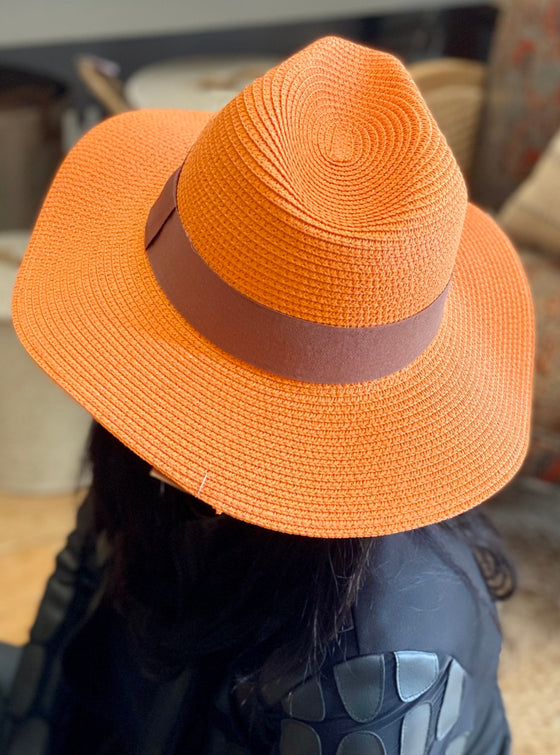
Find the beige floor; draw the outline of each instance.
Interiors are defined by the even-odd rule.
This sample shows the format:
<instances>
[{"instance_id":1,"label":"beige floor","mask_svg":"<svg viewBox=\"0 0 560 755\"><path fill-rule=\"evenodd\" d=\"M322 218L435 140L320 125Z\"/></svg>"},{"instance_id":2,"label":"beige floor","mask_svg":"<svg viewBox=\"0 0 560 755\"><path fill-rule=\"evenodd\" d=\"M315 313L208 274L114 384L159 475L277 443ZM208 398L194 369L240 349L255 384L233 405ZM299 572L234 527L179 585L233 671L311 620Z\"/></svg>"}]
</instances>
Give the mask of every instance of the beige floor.
<instances>
[{"instance_id":1,"label":"beige floor","mask_svg":"<svg viewBox=\"0 0 560 755\"><path fill-rule=\"evenodd\" d=\"M508 493L488 508L505 535L518 563L521 584L516 597L503 606L502 617L505 638L501 669L501 685L514 736L514 755L560 755L560 491L548 492L526 486ZM73 523L79 496L24 499L0 494L0 639L14 643L24 643L46 580L54 565L54 559Z\"/></svg>"},{"instance_id":2,"label":"beige floor","mask_svg":"<svg viewBox=\"0 0 560 755\"><path fill-rule=\"evenodd\" d=\"M504 634L504 647L502 655L500 682L508 715L514 735L513 755L560 755L560 487L529 480L520 480L488 506L488 511L504 536L518 568L519 586L515 597L503 604L501 615Z\"/></svg>"},{"instance_id":3,"label":"beige floor","mask_svg":"<svg viewBox=\"0 0 560 755\"><path fill-rule=\"evenodd\" d=\"M54 566L54 560L73 524L79 497L72 495L56 497L28 498L0 494L0 639L12 643L19 644L25 641L47 578Z\"/></svg>"}]
</instances>

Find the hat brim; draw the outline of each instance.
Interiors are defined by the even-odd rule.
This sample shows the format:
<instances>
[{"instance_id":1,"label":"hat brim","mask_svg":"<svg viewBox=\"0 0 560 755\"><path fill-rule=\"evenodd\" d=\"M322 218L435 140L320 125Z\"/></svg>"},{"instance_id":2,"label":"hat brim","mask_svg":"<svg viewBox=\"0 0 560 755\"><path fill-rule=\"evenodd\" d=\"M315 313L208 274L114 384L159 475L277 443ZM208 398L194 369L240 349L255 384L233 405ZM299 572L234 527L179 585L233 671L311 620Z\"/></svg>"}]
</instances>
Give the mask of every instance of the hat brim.
<instances>
[{"instance_id":1,"label":"hat brim","mask_svg":"<svg viewBox=\"0 0 560 755\"><path fill-rule=\"evenodd\" d=\"M415 528L458 515L491 496L515 474L525 456L529 435L534 329L530 293L518 256L495 222L470 204L441 328L429 348L409 366L390 376L371 382L343 385L301 383L266 373L223 352L198 334L169 303L155 280L144 247L144 225L150 208L168 177L178 167L210 115L185 111L134 111L106 121L87 134L66 158L44 203L16 284L13 307L14 325L25 347L43 369L115 436L173 481L220 511L263 527L307 536L338 537L381 535Z\"/></svg>"}]
</instances>

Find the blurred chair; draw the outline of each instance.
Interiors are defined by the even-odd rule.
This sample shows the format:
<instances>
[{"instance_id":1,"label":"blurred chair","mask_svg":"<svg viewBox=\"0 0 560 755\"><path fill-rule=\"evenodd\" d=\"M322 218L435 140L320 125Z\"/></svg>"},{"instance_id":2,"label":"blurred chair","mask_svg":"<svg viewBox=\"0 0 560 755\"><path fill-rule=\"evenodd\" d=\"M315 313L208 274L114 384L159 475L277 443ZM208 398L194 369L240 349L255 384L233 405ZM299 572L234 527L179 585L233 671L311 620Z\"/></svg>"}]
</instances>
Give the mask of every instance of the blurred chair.
<instances>
[{"instance_id":1,"label":"blurred chair","mask_svg":"<svg viewBox=\"0 0 560 755\"><path fill-rule=\"evenodd\" d=\"M111 61L91 56L83 56L78 59L77 64L78 75L89 91L110 115L118 114L132 109L125 97L123 84L119 77L119 68L117 64Z\"/></svg>"},{"instance_id":2,"label":"blurred chair","mask_svg":"<svg viewBox=\"0 0 560 755\"><path fill-rule=\"evenodd\" d=\"M442 58L410 64L409 70L447 140L466 179L469 178L474 158L481 113L484 100L487 69L485 64L475 61L457 58Z\"/></svg>"},{"instance_id":3,"label":"blurred chair","mask_svg":"<svg viewBox=\"0 0 560 755\"><path fill-rule=\"evenodd\" d=\"M112 61L90 56L79 58L77 65L78 74L90 92L110 115L137 108L186 108L194 110L218 111L249 83L279 62L274 56L207 56L195 58L181 58L159 61L138 69L124 84L119 77L119 66Z\"/></svg>"}]
</instances>

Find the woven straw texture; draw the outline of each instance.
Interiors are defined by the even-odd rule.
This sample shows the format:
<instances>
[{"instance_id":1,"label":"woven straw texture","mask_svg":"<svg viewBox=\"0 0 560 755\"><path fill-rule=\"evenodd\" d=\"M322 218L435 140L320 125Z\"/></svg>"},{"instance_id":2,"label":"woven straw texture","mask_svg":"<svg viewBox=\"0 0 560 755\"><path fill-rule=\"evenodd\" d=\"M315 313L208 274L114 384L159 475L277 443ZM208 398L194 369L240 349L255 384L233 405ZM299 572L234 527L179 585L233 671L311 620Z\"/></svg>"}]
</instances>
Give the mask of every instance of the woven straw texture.
<instances>
[{"instance_id":1,"label":"woven straw texture","mask_svg":"<svg viewBox=\"0 0 560 755\"><path fill-rule=\"evenodd\" d=\"M39 364L116 436L165 475L220 511L267 528L304 535L330 537L378 535L414 528L458 514L490 496L512 477L524 457L528 438L534 333L529 290L515 251L493 220L466 202L463 181L448 148L405 69L394 58L332 37L315 43L256 81L216 115L179 111L136 111L108 120L83 137L62 166L43 207L17 281L13 308L14 322L23 343ZM264 372L225 353L198 334L167 301L150 268L143 241L145 220L166 179L184 161L177 192L180 216L198 252L220 276L252 299L291 315L334 325L372 325L400 320L429 305L453 276L439 333L426 351L403 370L376 381L343 385L301 383Z\"/></svg>"}]
</instances>

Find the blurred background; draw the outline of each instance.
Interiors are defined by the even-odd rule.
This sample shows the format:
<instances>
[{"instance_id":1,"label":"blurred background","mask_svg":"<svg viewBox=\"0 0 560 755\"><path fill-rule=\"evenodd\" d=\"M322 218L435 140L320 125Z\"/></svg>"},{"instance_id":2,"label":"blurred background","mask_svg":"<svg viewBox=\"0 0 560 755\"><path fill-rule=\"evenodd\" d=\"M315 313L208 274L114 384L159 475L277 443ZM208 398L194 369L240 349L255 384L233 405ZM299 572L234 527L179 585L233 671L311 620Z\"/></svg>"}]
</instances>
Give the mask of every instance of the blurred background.
<instances>
[{"instance_id":1,"label":"blurred background","mask_svg":"<svg viewBox=\"0 0 560 755\"><path fill-rule=\"evenodd\" d=\"M503 532L519 566L519 592L502 610L505 639L501 681L514 735L514 755L560 752L560 331L560 0L507 0L486 5L460 0L288 0L278 4L265 0L167 0L165 4L139 0L80 0L2 0L0 7L0 595L0 642L24 643L56 554L72 527L77 506L88 483L83 458L90 418L38 370L19 345L10 320L11 291L33 222L57 165L81 134L107 116L133 108L166 107L217 110L250 81L283 58L322 35L335 34L397 54L409 68L454 151L468 183L471 198L495 216L514 241L527 271L534 298L538 329L533 432L529 457L517 478L485 507Z\"/></svg>"}]
</instances>

